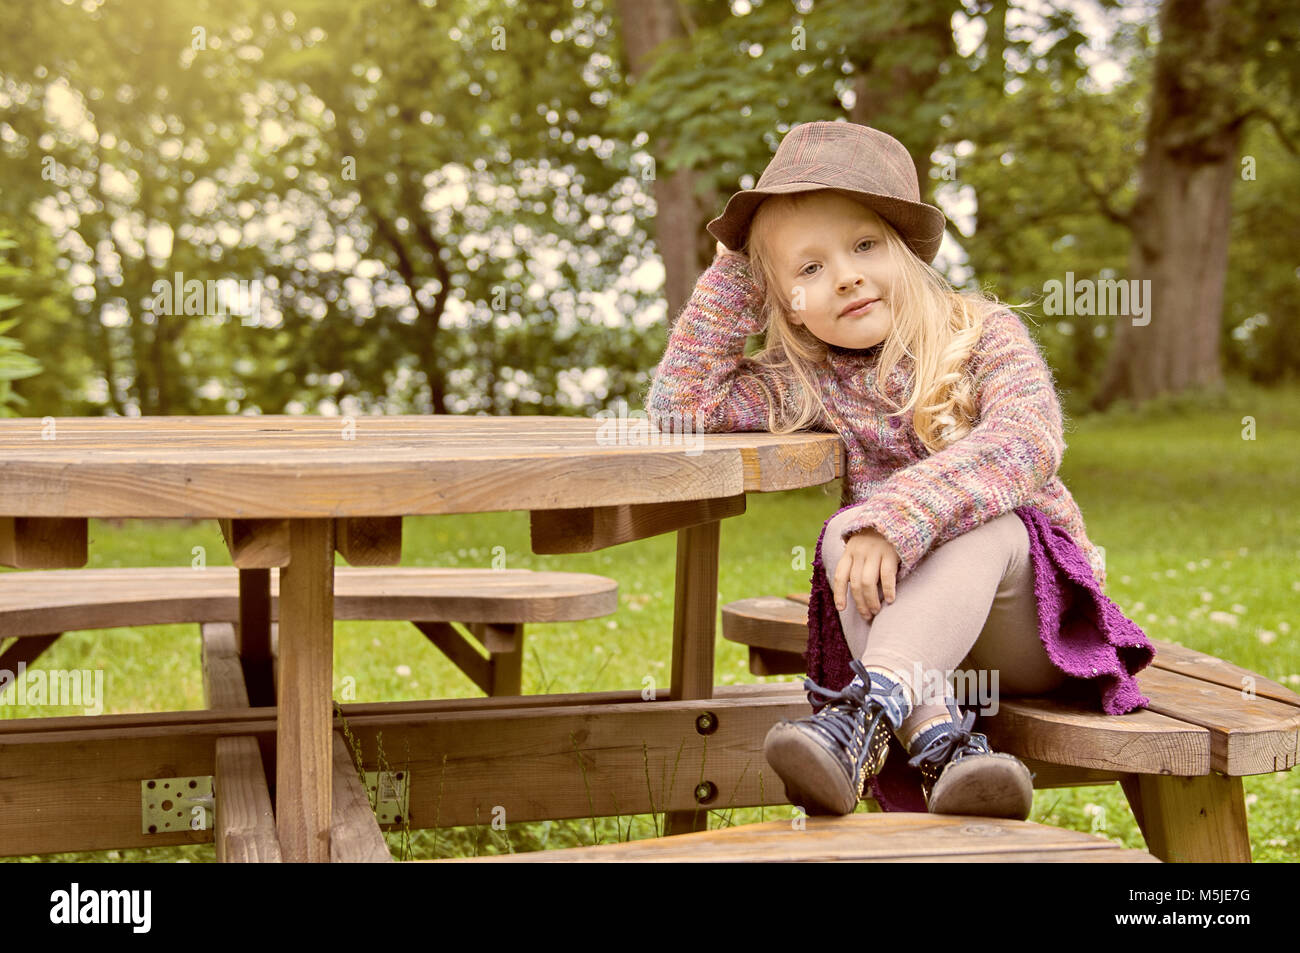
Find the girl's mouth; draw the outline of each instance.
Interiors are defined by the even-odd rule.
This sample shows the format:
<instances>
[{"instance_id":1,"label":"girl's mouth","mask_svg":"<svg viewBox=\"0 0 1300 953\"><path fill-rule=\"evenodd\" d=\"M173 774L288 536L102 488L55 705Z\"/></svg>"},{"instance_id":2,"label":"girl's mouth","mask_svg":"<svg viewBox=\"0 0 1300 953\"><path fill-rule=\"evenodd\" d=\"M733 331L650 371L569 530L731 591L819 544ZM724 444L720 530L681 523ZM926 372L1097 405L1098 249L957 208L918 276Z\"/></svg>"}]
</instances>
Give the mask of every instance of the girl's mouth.
<instances>
[{"instance_id":1,"label":"girl's mouth","mask_svg":"<svg viewBox=\"0 0 1300 953\"><path fill-rule=\"evenodd\" d=\"M880 299L869 299L864 302L846 309L841 313L840 317L852 317L864 315L870 312Z\"/></svg>"}]
</instances>

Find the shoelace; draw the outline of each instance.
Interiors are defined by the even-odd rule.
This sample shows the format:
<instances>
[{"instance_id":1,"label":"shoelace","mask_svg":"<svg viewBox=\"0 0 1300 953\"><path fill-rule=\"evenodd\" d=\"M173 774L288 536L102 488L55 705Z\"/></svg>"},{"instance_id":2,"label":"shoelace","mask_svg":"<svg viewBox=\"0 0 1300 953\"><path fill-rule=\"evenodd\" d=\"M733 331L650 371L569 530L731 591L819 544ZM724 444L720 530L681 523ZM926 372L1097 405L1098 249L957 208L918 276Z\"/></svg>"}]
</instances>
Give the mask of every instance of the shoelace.
<instances>
[{"instance_id":1,"label":"shoelace","mask_svg":"<svg viewBox=\"0 0 1300 953\"><path fill-rule=\"evenodd\" d=\"M854 759L853 776L855 784L861 776L870 751L870 739L874 737L881 719L885 717L885 708L875 699L871 698L867 689L851 682L839 691L829 690L806 678L804 684L811 704L814 693L828 700L817 717L807 723L833 743L853 752L855 742L858 748ZM859 713L868 710L869 700L874 710L865 721L865 732L859 744L854 741L855 730L860 723ZM869 678L859 663L850 665L870 685Z\"/></svg>"},{"instance_id":2,"label":"shoelace","mask_svg":"<svg viewBox=\"0 0 1300 953\"><path fill-rule=\"evenodd\" d=\"M965 754L984 753L992 753L987 744L986 735L971 732L976 716L975 711L968 711L963 717L950 700L948 706L950 712L956 717L952 728L933 739L919 752L908 760L909 765L919 768L925 761L936 767Z\"/></svg>"}]
</instances>

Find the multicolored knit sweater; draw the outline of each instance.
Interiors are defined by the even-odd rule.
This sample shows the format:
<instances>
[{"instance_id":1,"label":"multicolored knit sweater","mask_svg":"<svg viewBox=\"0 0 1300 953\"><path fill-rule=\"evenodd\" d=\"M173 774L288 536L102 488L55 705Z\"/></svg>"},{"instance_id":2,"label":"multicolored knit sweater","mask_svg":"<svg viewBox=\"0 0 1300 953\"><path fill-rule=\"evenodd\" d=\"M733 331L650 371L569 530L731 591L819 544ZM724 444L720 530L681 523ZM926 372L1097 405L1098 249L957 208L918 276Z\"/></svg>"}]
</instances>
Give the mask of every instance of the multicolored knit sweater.
<instances>
[{"instance_id":1,"label":"multicolored knit sweater","mask_svg":"<svg viewBox=\"0 0 1300 953\"><path fill-rule=\"evenodd\" d=\"M1086 556L1099 587L1105 588L1105 569L1101 551L1088 539L1080 509L1056 473L1064 455L1063 417L1051 372L1021 320L1009 309L987 318L968 365L975 383L978 421L969 434L934 454L926 450L907 419L889 416L892 409L873 392L880 347L854 351L832 346L828 363L817 369L818 386L832 419L821 414L820 428L840 433L847 448L848 467L840 506L857 504L857 515L845 525L844 540L863 529L874 528L893 544L900 557L898 580L904 579L930 550L1022 505L1034 506L1071 537ZM764 330L760 298L747 259L723 254L703 272L676 323L643 403L652 423L662 430L678 425L670 422L691 419L704 432L768 431L767 402L757 382L760 378L780 403L779 420L792 410L793 385L772 369L744 356L746 339ZM908 385L906 360L897 365L883 389L901 404Z\"/></svg>"}]
</instances>

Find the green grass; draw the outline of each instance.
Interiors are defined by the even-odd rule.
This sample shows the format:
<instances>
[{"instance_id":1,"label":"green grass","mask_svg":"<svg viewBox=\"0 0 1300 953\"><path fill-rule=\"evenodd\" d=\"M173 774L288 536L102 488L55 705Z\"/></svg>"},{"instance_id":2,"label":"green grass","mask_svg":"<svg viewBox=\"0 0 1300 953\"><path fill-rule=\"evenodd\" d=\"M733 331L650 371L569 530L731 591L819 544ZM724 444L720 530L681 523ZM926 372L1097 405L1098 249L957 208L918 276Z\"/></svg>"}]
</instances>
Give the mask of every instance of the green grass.
<instances>
[{"instance_id":1,"label":"green grass","mask_svg":"<svg viewBox=\"0 0 1300 953\"><path fill-rule=\"evenodd\" d=\"M1266 392L1239 385L1208 405L1177 402L1074 419L1068 425L1063 478L1080 504L1092 539L1107 550L1109 596L1152 637L1212 653L1300 691L1300 646L1292 629L1300 594L1300 516L1295 503L1300 460L1300 388ZM641 689L646 674L662 687L669 681L675 538L672 534L591 554L545 557L530 554L526 512L409 519L404 529L404 565L488 567L501 546L508 568L559 569L604 574L620 583L619 610L615 616L579 623L529 625L523 691L530 693ZM41 658L42 668L103 668L108 672L106 713L203 708L196 626L68 633ZM723 522L719 601L807 590L813 551L822 523L838 506L839 484L800 491L749 496L746 515ZM358 702L478 696L478 689L408 624L342 622L336 626L335 685L352 676ZM410 857L442 857L528 851L657 836L662 817L640 816L509 824L503 832L490 826L410 831ZM229 564L216 524L130 521L117 528L96 521L91 523L91 566L190 564L193 546L204 546L210 564ZM1300 773L1293 771L1244 779L1254 860L1300 861ZM1104 834L1126 847L1144 846L1118 784L1036 791L1032 821ZM213 861L212 845L51 855L13 860ZM722 684L752 681L741 646L718 639L715 680ZM710 828L792 816L787 806L710 811ZM71 714L68 709L19 708L0 704L0 718ZM1246 415L1254 418L1256 440L1241 439ZM396 855L402 854L400 832L387 835Z\"/></svg>"}]
</instances>

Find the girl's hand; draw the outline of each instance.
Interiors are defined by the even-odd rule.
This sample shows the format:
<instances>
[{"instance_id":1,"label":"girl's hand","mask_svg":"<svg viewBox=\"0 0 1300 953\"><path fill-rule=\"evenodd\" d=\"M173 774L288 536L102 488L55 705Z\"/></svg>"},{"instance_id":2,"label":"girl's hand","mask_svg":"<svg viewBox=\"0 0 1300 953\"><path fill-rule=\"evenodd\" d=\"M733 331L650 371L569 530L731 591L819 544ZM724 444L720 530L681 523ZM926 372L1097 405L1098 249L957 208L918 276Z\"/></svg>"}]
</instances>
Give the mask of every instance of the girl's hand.
<instances>
[{"instance_id":1,"label":"girl's hand","mask_svg":"<svg viewBox=\"0 0 1300 953\"><path fill-rule=\"evenodd\" d=\"M832 585L837 607L842 610L847 603L846 590L851 588L859 613L868 620L883 607L877 592L878 582L883 589L885 602L891 603L895 600L897 571L900 560L895 547L884 536L874 529L865 529L853 535L847 542L845 552L838 564Z\"/></svg>"}]
</instances>

